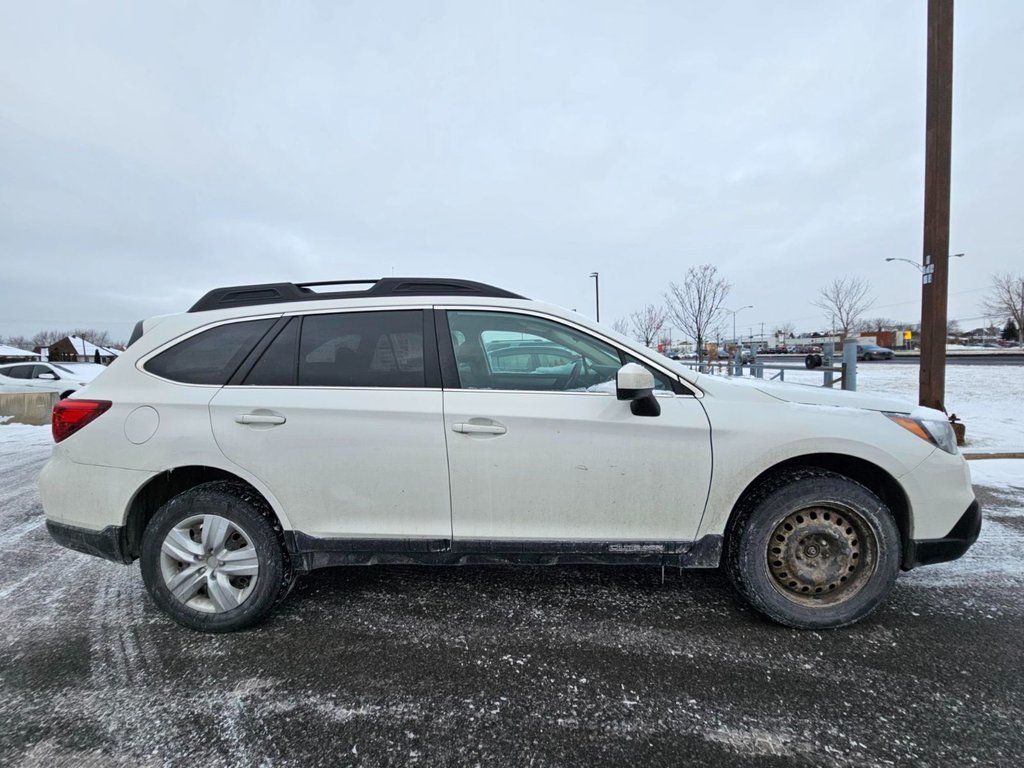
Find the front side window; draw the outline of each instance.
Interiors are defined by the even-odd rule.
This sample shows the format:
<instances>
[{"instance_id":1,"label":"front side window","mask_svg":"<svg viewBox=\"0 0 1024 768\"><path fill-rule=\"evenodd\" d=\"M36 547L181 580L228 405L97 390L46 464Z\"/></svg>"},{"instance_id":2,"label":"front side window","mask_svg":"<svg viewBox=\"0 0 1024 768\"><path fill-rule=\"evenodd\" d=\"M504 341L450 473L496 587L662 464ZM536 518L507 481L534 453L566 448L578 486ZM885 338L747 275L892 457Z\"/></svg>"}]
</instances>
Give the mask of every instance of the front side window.
<instances>
[{"instance_id":1,"label":"front side window","mask_svg":"<svg viewBox=\"0 0 1024 768\"><path fill-rule=\"evenodd\" d=\"M33 369L32 375L31 377L35 379L40 379L43 374L49 374L56 379L60 379L61 378L54 370L47 366L41 365L36 365Z\"/></svg>"},{"instance_id":2,"label":"front side window","mask_svg":"<svg viewBox=\"0 0 1024 768\"><path fill-rule=\"evenodd\" d=\"M299 386L425 388L423 333L423 312L419 310L401 311L357 312L306 316L302 323L298 362L298 382Z\"/></svg>"},{"instance_id":3,"label":"front side window","mask_svg":"<svg viewBox=\"0 0 1024 768\"><path fill-rule=\"evenodd\" d=\"M145 370L155 375L182 383L216 385L224 385L249 353L275 322L271 318L220 325L190 337L151 359L144 366Z\"/></svg>"},{"instance_id":4,"label":"front side window","mask_svg":"<svg viewBox=\"0 0 1024 768\"><path fill-rule=\"evenodd\" d=\"M521 314L454 310L447 313L460 384L464 388L543 391L614 392L617 370L627 362L642 362L607 343L554 321ZM651 369L655 377L657 389L671 391L671 385L663 375Z\"/></svg>"}]
</instances>

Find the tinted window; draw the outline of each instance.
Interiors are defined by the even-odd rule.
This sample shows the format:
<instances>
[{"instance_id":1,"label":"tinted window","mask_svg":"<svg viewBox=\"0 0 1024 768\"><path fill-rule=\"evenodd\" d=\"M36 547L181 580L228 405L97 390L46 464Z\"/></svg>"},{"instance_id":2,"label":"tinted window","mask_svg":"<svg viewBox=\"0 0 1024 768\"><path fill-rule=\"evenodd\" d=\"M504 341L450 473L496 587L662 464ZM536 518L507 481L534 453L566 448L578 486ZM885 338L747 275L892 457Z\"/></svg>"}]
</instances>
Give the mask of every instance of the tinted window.
<instances>
[{"instance_id":1,"label":"tinted window","mask_svg":"<svg viewBox=\"0 0 1024 768\"><path fill-rule=\"evenodd\" d=\"M26 379L30 378L34 366L30 365L15 365L3 371L4 375L13 378L22 379Z\"/></svg>"},{"instance_id":2,"label":"tinted window","mask_svg":"<svg viewBox=\"0 0 1024 768\"><path fill-rule=\"evenodd\" d=\"M145 364L145 369L153 374L182 383L224 385L246 356L273 324L272 318L221 325L191 337L160 354Z\"/></svg>"},{"instance_id":3,"label":"tinted window","mask_svg":"<svg viewBox=\"0 0 1024 768\"><path fill-rule=\"evenodd\" d=\"M298 376L299 386L398 387L425 387L423 348L423 313L419 310L408 311L362 312L306 316L302 324Z\"/></svg>"},{"instance_id":4,"label":"tinted window","mask_svg":"<svg viewBox=\"0 0 1024 768\"><path fill-rule=\"evenodd\" d=\"M296 366L298 351L298 334L300 323L300 318L293 318L268 347L244 380L244 385L267 386L294 386L296 381Z\"/></svg>"}]
</instances>

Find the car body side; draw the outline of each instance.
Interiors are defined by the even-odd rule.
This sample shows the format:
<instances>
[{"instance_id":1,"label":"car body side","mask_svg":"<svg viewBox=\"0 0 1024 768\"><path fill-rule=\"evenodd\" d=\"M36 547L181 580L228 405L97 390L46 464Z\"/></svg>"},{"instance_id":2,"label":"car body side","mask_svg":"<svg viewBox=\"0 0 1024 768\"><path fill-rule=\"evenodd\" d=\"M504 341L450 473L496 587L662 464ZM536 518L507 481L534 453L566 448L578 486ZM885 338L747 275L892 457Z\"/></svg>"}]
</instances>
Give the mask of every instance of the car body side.
<instances>
[{"instance_id":1,"label":"car body side","mask_svg":"<svg viewBox=\"0 0 1024 768\"><path fill-rule=\"evenodd\" d=\"M703 498L703 514L689 544L706 543L706 552L685 565L717 566L723 539L746 493L760 480L781 467L814 466L838 469L872 487L894 508L904 539L904 567L913 565L911 541L946 537L973 501L968 468L961 456L945 453L893 424L881 411L831 404L800 404L774 397L760 388L695 373L622 336L560 308L517 299L366 299L337 301L255 307L248 312L219 310L157 318L147 324L146 333L103 373L96 382L73 397L111 400L112 408L85 429L58 444L39 481L46 516L58 524L86 531L108 531L112 551L95 553L126 562L137 556L142 525L169 496L203 480L236 478L253 487L268 502L285 531L295 537L309 531L300 509L287 508L258 476L227 458L215 438L209 405L222 387L168 382L142 370L144 362L188 336L222 322L328 312L402 308L425 309L437 306L494 311L515 310L571 324L624 350L683 383L686 394L659 393L665 408L676 398L703 409L707 419L713 466L707 486L684 489ZM666 551L667 563L682 552ZM438 430L448 430L438 413ZM628 416L628 403L618 403Z\"/></svg>"}]
</instances>

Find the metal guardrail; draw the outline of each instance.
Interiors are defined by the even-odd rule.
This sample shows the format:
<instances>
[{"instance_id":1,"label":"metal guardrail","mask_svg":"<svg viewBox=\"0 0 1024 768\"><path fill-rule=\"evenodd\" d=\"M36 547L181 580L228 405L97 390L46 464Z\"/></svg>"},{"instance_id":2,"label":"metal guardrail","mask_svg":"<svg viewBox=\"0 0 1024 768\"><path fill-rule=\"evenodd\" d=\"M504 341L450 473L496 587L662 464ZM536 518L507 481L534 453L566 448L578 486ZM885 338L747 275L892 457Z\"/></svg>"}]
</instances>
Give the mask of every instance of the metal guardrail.
<instances>
[{"instance_id":1,"label":"metal guardrail","mask_svg":"<svg viewBox=\"0 0 1024 768\"><path fill-rule=\"evenodd\" d=\"M766 371L778 371L775 375L769 376L768 380L785 381L785 371L817 371L822 373L823 379L822 387L834 388L838 384L842 390L856 391L857 383L857 370L856 347L853 343L846 345L843 351L842 363L838 365L833 364L834 350L833 345L827 343L821 355L821 364L813 366L807 364L803 366L774 363L766 363L756 358L744 363L739 352L734 353L733 358L726 361L703 361L693 364L687 363L688 367L701 373L734 376L745 376L744 368L749 371L749 375L764 380Z\"/></svg>"}]
</instances>

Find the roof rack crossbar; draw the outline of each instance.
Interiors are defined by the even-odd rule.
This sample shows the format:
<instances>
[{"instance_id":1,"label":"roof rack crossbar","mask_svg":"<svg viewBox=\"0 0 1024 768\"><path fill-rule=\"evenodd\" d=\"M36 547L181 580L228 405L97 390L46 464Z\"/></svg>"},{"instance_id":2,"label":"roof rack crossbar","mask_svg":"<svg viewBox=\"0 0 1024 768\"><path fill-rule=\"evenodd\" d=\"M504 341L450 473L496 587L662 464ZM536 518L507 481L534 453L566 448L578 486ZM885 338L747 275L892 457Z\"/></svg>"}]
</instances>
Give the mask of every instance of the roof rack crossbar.
<instances>
[{"instance_id":1,"label":"roof rack crossbar","mask_svg":"<svg viewBox=\"0 0 1024 768\"><path fill-rule=\"evenodd\" d=\"M246 306L340 298L432 295L449 296L454 295L522 299L526 297L493 286L468 280L444 278L388 278L357 280L338 280L296 283L274 283L223 287L211 290L196 302L188 311L197 312ZM334 285L339 286L364 285L369 286L361 290L315 291L311 288Z\"/></svg>"}]
</instances>

